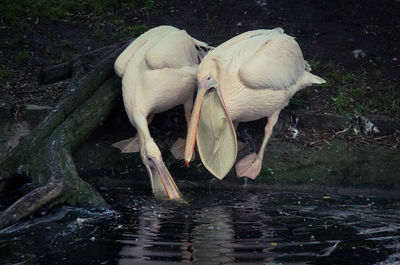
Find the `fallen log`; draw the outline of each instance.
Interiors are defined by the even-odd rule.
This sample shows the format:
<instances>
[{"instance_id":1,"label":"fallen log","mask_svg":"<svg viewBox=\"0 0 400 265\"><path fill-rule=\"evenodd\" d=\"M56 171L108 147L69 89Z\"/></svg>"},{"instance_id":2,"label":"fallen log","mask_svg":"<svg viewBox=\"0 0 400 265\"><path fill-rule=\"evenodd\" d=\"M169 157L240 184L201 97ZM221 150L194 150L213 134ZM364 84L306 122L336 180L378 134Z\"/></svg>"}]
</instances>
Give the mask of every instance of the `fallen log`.
<instances>
[{"instance_id":1,"label":"fallen log","mask_svg":"<svg viewBox=\"0 0 400 265\"><path fill-rule=\"evenodd\" d=\"M40 84L49 84L70 78L72 75L72 63L70 61L47 67L42 70L39 74L38 80Z\"/></svg>"},{"instance_id":2,"label":"fallen log","mask_svg":"<svg viewBox=\"0 0 400 265\"><path fill-rule=\"evenodd\" d=\"M10 225L31 214L44 205L51 203L53 205L63 203L74 206L87 206L91 207L106 206L106 203L102 197L93 187L78 176L71 154L96 128L100 126L111 112L120 94L120 81L114 73L113 64L115 60L125 47L120 45L117 47L105 49L75 58L72 64L72 77L68 86L61 99L40 124L13 149L0 160L0 182L5 182L19 175L26 175L32 184L32 191L13 204L0 215L0 228ZM87 65L89 56L95 57L91 64ZM97 59L101 55L101 59Z\"/></svg>"},{"instance_id":3,"label":"fallen log","mask_svg":"<svg viewBox=\"0 0 400 265\"><path fill-rule=\"evenodd\" d=\"M63 63L46 67L40 71L38 78L39 84L49 84L70 78L72 77L74 72L76 72L81 66L88 67L97 63L104 58L104 54L109 54L113 51L127 44L127 42L122 42L120 43L104 47L82 55L79 55L68 61ZM79 65L80 67L76 67Z\"/></svg>"}]
</instances>

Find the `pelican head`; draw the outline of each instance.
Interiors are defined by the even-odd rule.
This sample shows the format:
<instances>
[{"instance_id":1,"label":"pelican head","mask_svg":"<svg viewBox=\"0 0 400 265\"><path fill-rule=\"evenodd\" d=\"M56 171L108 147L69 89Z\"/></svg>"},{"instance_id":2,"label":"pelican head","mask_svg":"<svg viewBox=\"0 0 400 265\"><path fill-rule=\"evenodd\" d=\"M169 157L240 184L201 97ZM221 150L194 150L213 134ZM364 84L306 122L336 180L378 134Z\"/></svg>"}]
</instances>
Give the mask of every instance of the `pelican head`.
<instances>
[{"instance_id":1,"label":"pelican head","mask_svg":"<svg viewBox=\"0 0 400 265\"><path fill-rule=\"evenodd\" d=\"M221 180L227 174L232 167L236 159L237 151L237 144L236 135L233 124L230 118L223 100L220 87L212 72L199 79L198 92L193 109L188 131L185 149L185 160L187 167L194 151L194 147L196 140L201 159L206 168L214 175Z\"/></svg>"},{"instance_id":2,"label":"pelican head","mask_svg":"<svg viewBox=\"0 0 400 265\"><path fill-rule=\"evenodd\" d=\"M141 157L143 162L146 167L148 173L151 180L152 188L154 195L159 199L171 199L180 200L181 196L178 189L175 184L172 177L169 172L164 163L162 159L161 153L154 141L146 141L141 150Z\"/></svg>"}]
</instances>

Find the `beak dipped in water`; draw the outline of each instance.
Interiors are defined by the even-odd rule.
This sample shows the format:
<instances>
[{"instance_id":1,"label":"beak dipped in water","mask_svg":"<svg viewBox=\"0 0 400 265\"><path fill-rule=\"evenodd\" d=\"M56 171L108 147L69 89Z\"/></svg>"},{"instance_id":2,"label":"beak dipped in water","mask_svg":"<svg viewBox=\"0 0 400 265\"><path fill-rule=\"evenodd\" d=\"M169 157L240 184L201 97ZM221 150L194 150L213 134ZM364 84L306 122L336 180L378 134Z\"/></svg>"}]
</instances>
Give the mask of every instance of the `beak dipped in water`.
<instances>
[{"instance_id":1,"label":"beak dipped in water","mask_svg":"<svg viewBox=\"0 0 400 265\"><path fill-rule=\"evenodd\" d=\"M185 163L188 166L193 153L196 139L199 153L202 161L206 168L219 179L223 179L232 167L236 159L237 151L237 143L235 130L220 93L219 89L214 87L208 88L201 86L198 91L197 97L193 109L188 131L185 149Z\"/></svg>"},{"instance_id":2,"label":"beak dipped in water","mask_svg":"<svg viewBox=\"0 0 400 265\"><path fill-rule=\"evenodd\" d=\"M151 162L146 167L151 180L152 187L153 193L157 199L168 199L180 202L185 202L174 181L168 170L164 164L162 160L156 159L151 157Z\"/></svg>"}]
</instances>

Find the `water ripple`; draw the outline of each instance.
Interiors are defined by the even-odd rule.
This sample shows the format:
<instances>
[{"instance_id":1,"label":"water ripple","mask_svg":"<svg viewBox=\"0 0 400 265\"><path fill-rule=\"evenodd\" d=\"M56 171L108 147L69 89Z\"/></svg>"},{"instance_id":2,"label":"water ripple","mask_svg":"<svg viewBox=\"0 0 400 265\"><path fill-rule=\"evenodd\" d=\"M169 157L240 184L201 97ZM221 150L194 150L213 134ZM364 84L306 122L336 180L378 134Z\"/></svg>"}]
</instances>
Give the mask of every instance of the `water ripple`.
<instances>
[{"instance_id":1,"label":"water ripple","mask_svg":"<svg viewBox=\"0 0 400 265\"><path fill-rule=\"evenodd\" d=\"M393 264L400 261L400 214L400 202L392 199L328 196L314 196L292 193L275 193L192 190L186 194L191 203L188 207L165 202L158 202L148 195L137 196L127 189L123 194L115 190L106 190L119 203L114 212L100 212L71 208L61 208L59 212L45 215L42 222L32 223L22 229L11 230L7 233L0 234L0 264L21 263L47 264L51 263L64 264L237 264L264 264L270 262L286 264Z\"/></svg>"}]
</instances>

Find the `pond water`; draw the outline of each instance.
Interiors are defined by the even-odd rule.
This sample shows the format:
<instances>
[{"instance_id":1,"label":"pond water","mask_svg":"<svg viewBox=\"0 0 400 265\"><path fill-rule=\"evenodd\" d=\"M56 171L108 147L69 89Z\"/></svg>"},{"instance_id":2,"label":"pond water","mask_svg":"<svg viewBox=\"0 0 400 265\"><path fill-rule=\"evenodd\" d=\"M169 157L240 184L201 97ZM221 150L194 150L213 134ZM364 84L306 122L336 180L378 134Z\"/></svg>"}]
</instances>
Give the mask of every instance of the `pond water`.
<instances>
[{"instance_id":1,"label":"pond water","mask_svg":"<svg viewBox=\"0 0 400 265\"><path fill-rule=\"evenodd\" d=\"M110 188L102 187L102 192L114 207L113 211L90 211L77 208L63 207L51 212L44 212L37 218L6 229L0 232L0 264L400 264L400 200L371 197L352 197L313 195L294 193L276 193L196 189L197 190L184 190L185 197L190 201L190 205L178 205L154 200L147 188Z\"/></svg>"}]
</instances>

